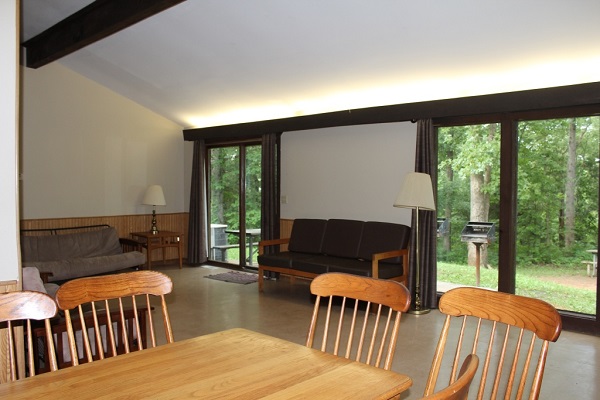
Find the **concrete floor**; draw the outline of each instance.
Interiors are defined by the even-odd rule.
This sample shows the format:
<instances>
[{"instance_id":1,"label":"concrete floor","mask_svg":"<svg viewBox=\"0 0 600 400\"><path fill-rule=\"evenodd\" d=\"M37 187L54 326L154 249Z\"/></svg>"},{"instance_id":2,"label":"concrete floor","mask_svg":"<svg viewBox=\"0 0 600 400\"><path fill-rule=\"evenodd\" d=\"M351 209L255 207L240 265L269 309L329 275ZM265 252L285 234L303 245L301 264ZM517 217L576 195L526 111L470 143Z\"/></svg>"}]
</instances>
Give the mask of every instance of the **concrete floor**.
<instances>
[{"instance_id":1,"label":"concrete floor","mask_svg":"<svg viewBox=\"0 0 600 400\"><path fill-rule=\"evenodd\" d=\"M312 311L308 282L298 279L293 283L287 278L265 282L265 292L259 295L256 283L244 285L205 279L204 276L227 271L223 268L207 266L195 267L158 266L153 269L169 274L174 283L174 290L167 298L175 339L179 340L236 327L242 327L298 343L303 344ZM600 380L600 338L571 332L563 331L557 343L551 345L543 382L541 399L600 399L600 390L597 384ZM409 375L414 381L413 386L402 399L416 399L421 397L443 320L442 316L436 309L429 314L417 316L409 314L403 315L393 370Z\"/></svg>"}]
</instances>

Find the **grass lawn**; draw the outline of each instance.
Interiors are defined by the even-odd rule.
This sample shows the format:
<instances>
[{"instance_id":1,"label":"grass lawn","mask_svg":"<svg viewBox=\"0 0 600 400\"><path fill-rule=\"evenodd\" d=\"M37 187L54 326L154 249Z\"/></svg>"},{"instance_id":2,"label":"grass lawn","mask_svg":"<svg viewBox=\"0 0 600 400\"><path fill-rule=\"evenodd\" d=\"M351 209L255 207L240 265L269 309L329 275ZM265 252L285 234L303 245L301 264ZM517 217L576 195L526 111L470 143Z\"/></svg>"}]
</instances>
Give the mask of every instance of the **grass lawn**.
<instances>
[{"instance_id":1,"label":"grass lawn","mask_svg":"<svg viewBox=\"0 0 600 400\"><path fill-rule=\"evenodd\" d=\"M517 294L542 299L553 305L558 309L588 314L595 314L596 291L571 285L572 278L582 276L586 279L597 279L587 277L585 271L580 266L576 268L536 265L537 266L518 267L516 281ZM438 281L471 286L475 286L476 282L475 273L475 267L457 264L438 262ZM481 268L480 281L480 286L486 288L497 289L497 270Z\"/></svg>"}]
</instances>

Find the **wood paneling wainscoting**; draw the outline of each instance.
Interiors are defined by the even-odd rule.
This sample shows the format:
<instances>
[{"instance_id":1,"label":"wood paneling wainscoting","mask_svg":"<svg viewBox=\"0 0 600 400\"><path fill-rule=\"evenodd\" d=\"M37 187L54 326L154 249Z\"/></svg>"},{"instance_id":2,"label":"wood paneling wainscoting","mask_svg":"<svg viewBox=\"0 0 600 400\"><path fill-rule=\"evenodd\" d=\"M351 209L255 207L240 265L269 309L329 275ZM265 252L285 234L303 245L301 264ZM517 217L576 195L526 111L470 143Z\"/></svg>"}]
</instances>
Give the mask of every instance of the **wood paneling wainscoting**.
<instances>
[{"instance_id":1,"label":"wood paneling wainscoting","mask_svg":"<svg viewBox=\"0 0 600 400\"><path fill-rule=\"evenodd\" d=\"M150 230L152 218L151 214L145 214L141 215L132 215L89 217L65 218L39 219L21 220L21 229L39 229L75 227L80 226L105 224L115 227L120 237L125 237L129 238L131 232L141 232ZM189 213L156 214L158 230L182 232L184 234L183 239L183 259L187 258L188 221L189 217ZM166 257L169 261L178 259L177 249L169 248L166 251ZM152 255L152 262L162 261L161 251L154 251Z\"/></svg>"}]
</instances>

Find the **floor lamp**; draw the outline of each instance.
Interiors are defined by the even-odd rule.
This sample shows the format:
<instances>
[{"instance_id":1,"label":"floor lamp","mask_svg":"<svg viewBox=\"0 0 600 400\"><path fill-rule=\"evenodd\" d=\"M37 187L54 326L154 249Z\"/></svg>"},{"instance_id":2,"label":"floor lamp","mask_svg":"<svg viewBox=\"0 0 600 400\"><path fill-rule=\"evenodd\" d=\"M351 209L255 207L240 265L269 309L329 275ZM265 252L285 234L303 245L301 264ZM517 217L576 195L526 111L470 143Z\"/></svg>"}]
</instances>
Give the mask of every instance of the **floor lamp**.
<instances>
[{"instance_id":1,"label":"floor lamp","mask_svg":"<svg viewBox=\"0 0 600 400\"><path fill-rule=\"evenodd\" d=\"M152 185L147 188L142 204L147 205L153 205L152 216L152 221L151 230L152 234L157 234L158 232L156 217L156 206L165 206L166 203L163 191L161 185Z\"/></svg>"},{"instance_id":2,"label":"floor lamp","mask_svg":"<svg viewBox=\"0 0 600 400\"><path fill-rule=\"evenodd\" d=\"M430 310L422 307L421 297L420 274L421 270L420 263L420 243L419 220L419 210L426 210L435 211L435 206L431 178L428 174L422 173L415 172L407 174L402 185L399 193L393 205L399 208L408 208L416 210L416 244L415 283L415 300L408 313L415 314L427 314Z\"/></svg>"}]
</instances>

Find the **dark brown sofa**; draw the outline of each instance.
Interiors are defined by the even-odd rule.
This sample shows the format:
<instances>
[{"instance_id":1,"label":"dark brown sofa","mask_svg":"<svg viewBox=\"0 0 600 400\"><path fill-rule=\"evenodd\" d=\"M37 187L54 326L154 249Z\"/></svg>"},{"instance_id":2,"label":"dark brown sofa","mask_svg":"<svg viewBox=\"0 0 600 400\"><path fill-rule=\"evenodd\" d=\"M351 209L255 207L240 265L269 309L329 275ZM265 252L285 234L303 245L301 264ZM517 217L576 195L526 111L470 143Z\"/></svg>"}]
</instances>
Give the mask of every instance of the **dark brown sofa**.
<instances>
[{"instance_id":1,"label":"dark brown sofa","mask_svg":"<svg viewBox=\"0 0 600 400\"><path fill-rule=\"evenodd\" d=\"M411 227L394 223L340 219L295 219L293 225L290 238L260 241L258 261L259 291L263 291L265 272L269 271L294 277L313 278L323 273L332 272L341 272L364 276L398 281L407 284L408 247ZM288 251L278 251L278 245L288 244Z\"/></svg>"}]
</instances>

